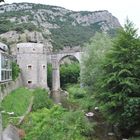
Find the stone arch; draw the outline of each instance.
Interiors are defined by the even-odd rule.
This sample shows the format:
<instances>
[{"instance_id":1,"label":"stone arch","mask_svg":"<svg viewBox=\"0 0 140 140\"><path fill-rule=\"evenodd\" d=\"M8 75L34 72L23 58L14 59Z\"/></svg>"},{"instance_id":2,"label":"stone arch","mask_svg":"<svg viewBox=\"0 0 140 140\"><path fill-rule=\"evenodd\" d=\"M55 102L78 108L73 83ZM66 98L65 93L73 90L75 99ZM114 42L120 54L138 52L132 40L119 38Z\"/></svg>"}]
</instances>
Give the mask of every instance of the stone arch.
<instances>
[{"instance_id":1,"label":"stone arch","mask_svg":"<svg viewBox=\"0 0 140 140\"><path fill-rule=\"evenodd\" d=\"M80 64L80 61L78 57L74 55L69 55L69 54L62 57L58 60L59 65L61 61L68 57L72 57L70 56L74 57Z\"/></svg>"},{"instance_id":2,"label":"stone arch","mask_svg":"<svg viewBox=\"0 0 140 140\"><path fill-rule=\"evenodd\" d=\"M52 91L58 91L60 88L60 74L59 65L62 59L63 59L69 56L74 56L79 62L80 63L81 62L80 58L81 56L81 52L76 52L72 53L62 53L54 54L51 56L52 68Z\"/></svg>"}]
</instances>

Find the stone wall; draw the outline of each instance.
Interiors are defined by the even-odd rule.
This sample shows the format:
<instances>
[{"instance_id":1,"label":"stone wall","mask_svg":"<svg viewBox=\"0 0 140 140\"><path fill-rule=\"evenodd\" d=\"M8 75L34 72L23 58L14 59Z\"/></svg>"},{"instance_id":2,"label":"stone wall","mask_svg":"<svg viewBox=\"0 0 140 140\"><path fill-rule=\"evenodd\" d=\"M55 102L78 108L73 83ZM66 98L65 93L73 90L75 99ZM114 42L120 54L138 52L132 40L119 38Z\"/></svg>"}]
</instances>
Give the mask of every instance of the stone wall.
<instances>
[{"instance_id":1,"label":"stone wall","mask_svg":"<svg viewBox=\"0 0 140 140\"><path fill-rule=\"evenodd\" d=\"M16 127L15 127L11 125L9 125L3 132L3 140L20 140L20 138L17 130Z\"/></svg>"},{"instance_id":2,"label":"stone wall","mask_svg":"<svg viewBox=\"0 0 140 140\"><path fill-rule=\"evenodd\" d=\"M24 86L31 88L41 87L42 88L48 88L47 83L47 56L45 50L44 52L44 48L43 44L37 43L21 43L17 44L17 63L19 66L21 70L21 73L23 78L23 82Z\"/></svg>"},{"instance_id":3,"label":"stone wall","mask_svg":"<svg viewBox=\"0 0 140 140\"><path fill-rule=\"evenodd\" d=\"M23 84L22 80L21 75L14 81L12 81L5 83L0 83L0 93L1 99L2 101L5 96L6 96L12 91L18 88L23 86Z\"/></svg>"}]
</instances>

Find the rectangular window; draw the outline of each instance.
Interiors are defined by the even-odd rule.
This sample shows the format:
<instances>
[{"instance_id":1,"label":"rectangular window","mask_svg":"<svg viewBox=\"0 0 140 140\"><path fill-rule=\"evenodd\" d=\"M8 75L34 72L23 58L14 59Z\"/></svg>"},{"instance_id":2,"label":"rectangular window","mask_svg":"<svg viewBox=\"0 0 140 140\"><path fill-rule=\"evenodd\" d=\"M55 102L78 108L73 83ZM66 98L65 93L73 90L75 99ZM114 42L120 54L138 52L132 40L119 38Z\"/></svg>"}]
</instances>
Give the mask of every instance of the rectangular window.
<instances>
[{"instance_id":1,"label":"rectangular window","mask_svg":"<svg viewBox=\"0 0 140 140\"><path fill-rule=\"evenodd\" d=\"M31 84L32 82L33 81L28 81L28 84Z\"/></svg>"},{"instance_id":2,"label":"rectangular window","mask_svg":"<svg viewBox=\"0 0 140 140\"><path fill-rule=\"evenodd\" d=\"M1 74L1 79L4 80L5 80L5 72L3 70Z\"/></svg>"},{"instance_id":3,"label":"rectangular window","mask_svg":"<svg viewBox=\"0 0 140 140\"><path fill-rule=\"evenodd\" d=\"M10 79L12 79L12 71L9 72Z\"/></svg>"},{"instance_id":4,"label":"rectangular window","mask_svg":"<svg viewBox=\"0 0 140 140\"><path fill-rule=\"evenodd\" d=\"M11 61L11 57L4 53L1 53L1 67L0 65L1 71L1 77L0 81L4 81L3 82L5 81L12 80L12 68Z\"/></svg>"},{"instance_id":5,"label":"rectangular window","mask_svg":"<svg viewBox=\"0 0 140 140\"><path fill-rule=\"evenodd\" d=\"M31 65L28 65L28 68L29 70L33 68L32 67Z\"/></svg>"}]
</instances>

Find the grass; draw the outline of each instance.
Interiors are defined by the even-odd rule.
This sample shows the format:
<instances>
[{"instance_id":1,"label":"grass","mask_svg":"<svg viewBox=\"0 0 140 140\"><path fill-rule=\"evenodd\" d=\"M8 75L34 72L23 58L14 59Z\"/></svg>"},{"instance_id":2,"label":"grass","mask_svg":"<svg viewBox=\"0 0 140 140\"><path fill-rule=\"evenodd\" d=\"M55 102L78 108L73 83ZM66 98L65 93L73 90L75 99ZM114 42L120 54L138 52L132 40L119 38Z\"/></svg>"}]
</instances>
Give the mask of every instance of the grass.
<instances>
[{"instance_id":1,"label":"grass","mask_svg":"<svg viewBox=\"0 0 140 140\"><path fill-rule=\"evenodd\" d=\"M66 89L67 90L69 94L69 98L68 100L72 103L77 103L80 109L84 110L85 111L90 111L93 107L94 109L93 97L88 94L86 89L82 88L79 88L81 87L77 84L78 85L68 85Z\"/></svg>"},{"instance_id":2,"label":"grass","mask_svg":"<svg viewBox=\"0 0 140 140\"><path fill-rule=\"evenodd\" d=\"M26 88L20 88L12 92L7 96L6 96L2 102L2 110L4 110L6 112L14 112L14 115L8 115L7 113L3 113L2 115L3 119L3 126L6 127L9 122L14 123L16 123L19 118L19 116L22 116L26 111L29 105L31 97L32 97L32 91Z\"/></svg>"}]
</instances>

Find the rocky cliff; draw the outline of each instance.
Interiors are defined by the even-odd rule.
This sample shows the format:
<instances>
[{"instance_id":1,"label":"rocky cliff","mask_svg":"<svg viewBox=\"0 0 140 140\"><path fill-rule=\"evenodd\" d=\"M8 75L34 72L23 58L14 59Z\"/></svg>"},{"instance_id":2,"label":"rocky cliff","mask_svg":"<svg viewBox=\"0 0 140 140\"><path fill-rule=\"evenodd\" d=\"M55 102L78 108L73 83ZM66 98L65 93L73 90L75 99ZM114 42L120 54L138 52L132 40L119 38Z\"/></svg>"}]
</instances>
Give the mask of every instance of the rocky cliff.
<instances>
[{"instance_id":1,"label":"rocky cliff","mask_svg":"<svg viewBox=\"0 0 140 140\"><path fill-rule=\"evenodd\" d=\"M121 26L117 18L112 15L112 14L105 10L92 12L88 11L81 11L77 12L65 9L65 8L54 6L45 5L28 3L15 3L11 4L0 5L0 40L10 45L14 52L14 47L16 43L21 42L40 42L45 44L46 48L50 51L64 48L65 47L81 46L90 39L94 35L96 31L104 32L108 33L113 36L116 29L121 27Z\"/></svg>"}]
</instances>

